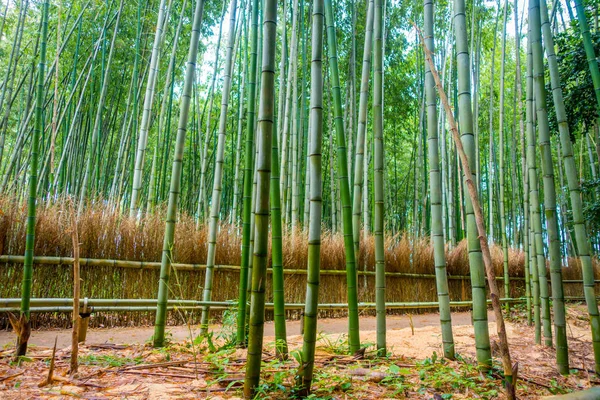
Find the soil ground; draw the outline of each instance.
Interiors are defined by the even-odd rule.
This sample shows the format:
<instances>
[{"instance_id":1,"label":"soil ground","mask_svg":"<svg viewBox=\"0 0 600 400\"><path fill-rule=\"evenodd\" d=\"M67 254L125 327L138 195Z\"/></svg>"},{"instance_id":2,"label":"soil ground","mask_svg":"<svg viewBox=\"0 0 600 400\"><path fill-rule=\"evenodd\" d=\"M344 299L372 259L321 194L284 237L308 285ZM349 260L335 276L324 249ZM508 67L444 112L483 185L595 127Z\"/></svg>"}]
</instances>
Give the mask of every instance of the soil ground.
<instances>
[{"instance_id":1,"label":"soil ground","mask_svg":"<svg viewBox=\"0 0 600 400\"><path fill-rule=\"evenodd\" d=\"M12 358L14 333L0 332L0 378L0 399L62 398L111 399L118 398L141 399L240 398L246 354L245 350L223 346L231 337L233 324L225 322L223 327L215 327L211 343L189 340L189 327L169 327L171 345L164 349L153 349L146 344L153 331L152 327L99 329L90 330L86 344L80 347L80 367L78 375L69 378L70 330L35 331L31 334L29 357L16 364ZM347 319L319 319L319 338L313 387L314 398L355 399L389 398L440 399L503 398L502 380L497 368L485 374L476 368L474 337L469 313L453 313L454 337L458 357L456 361L441 360L441 334L438 314L388 316L388 349L392 355L383 359L374 357L375 318L361 317L361 342L370 345L361 359L345 355ZM536 399L552 394L584 389L600 383L590 371L594 366L589 325L583 305L571 305L568 310L568 330L572 375L561 377L554 368L554 349L534 343L534 329L523 322L523 313L516 308L511 314L507 327L513 361L519 363L519 399ZM275 359L273 324L266 325L263 379L258 398L289 398L298 364L293 355L302 345L299 322L291 320L288 324L288 343L293 357L284 362ZM57 338L56 366L53 383L40 386L46 379L55 338ZM496 326L490 313L490 331L493 351L497 348Z\"/></svg>"}]
</instances>

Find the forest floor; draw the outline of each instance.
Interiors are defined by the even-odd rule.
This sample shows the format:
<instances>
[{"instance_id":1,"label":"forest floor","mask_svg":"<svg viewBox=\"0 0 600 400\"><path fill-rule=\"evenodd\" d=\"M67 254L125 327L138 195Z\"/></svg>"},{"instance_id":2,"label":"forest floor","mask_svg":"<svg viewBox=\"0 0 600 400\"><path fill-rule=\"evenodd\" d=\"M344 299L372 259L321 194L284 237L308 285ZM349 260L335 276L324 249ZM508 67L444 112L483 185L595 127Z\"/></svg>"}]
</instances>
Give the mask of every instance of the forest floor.
<instances>
[{"instance_id":1,"label":"forest floor","mask_svg":"<svg viewBox=\"0 0 600 400\"><path fill-rule=\"evenodd\" d=\"M241 398L246 352L229 344L234 337L234 314L224 316L223 325L207 339L188 339L198 327L170 327L169 345L162 349L153 349L147 342L152 333L152 328L118 328L89 330L87 344L79 346L79 373L72 377L68 376L70 352L70 330L33 331L28 357L15 361L12 357L14 335L9 332L0 332L0 398L8 399L53 398L118 399L144 399ZM365 399L382 398L441 399L504 398L496 350L494 368L491 372L480 372L476 366L473 330L468 313L453 313L454 337L458 360L450 361L441 358L441 335L437 314L405 316L388 316L388 357L376 358L374 354L375 333L373 317L361 317L361 341L367 347L364 356L347 356L346 319L319 320L319 337L312 399ZM514 363L519 362L518 398L523 399L537 399L548 395L584 389L600 383L591 370L594 366L590 330L584 305L568 305L568 328L571 374L564 377L555 372L554 349L534 343L534 328L526 325L521 307L513 308L506 324ZM276 360L272 323L266 326L264 361L258 398L292 398L295 374L298 368L297 353L302 345L299 323L290 321L288 327L289 361ZM58 337L53 382L46 384L54 339ZM490 331L493 351L497 348L496 326L490 317Z\"/></svg>"}]
</instances>

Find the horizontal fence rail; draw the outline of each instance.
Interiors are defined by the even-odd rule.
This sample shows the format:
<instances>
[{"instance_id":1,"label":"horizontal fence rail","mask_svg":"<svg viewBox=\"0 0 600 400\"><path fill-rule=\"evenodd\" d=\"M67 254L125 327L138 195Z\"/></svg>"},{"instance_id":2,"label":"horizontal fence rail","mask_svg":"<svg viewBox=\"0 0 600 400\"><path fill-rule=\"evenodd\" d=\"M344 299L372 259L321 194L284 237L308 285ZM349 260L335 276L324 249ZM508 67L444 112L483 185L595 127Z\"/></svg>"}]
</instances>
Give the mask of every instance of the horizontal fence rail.
<instances>
[{"instance_id":1,"label":"horizontal fence rail","mask_svg":"<svg viewBox=\"0 0 600 400\"><path fill-rule=\"evenodd\" d=\"M147 269L160 270L161 262L132 261L88 258L79 258L80 266L110 267L136 269ZM34 259L34 264L43 265L72 265L75 260L71 257L36 256ZM386 272L385 275L389 277L396 277L422 279L435 279L435 274L426 274L399 272ZM178 270L185 271L203 270L207 268L205 264L195 264L171 263L172 267ZM0 263L15 264L23 264L24 256L12 255L0 255ZM320 271L320 275L346 275L346 270L340 270L324 269ZM240 266L232 265L215 265L216 270L240 271ZM284 274L295 275L306 275L307 271L302 269L284 269ZM466 275L448 275L448 279L455 280L470 280L470 276ZM375 276L375 271L370 271L360 270L356 272L362 276ZM564 283L582 283L582 280L563 280ZM525 277L510 277L510 280L518 280L523 281ZM496 280L503 280L504 276L497 276ZM272 274L272 269L268 267L268 272ZM600 283L598 279L595 283Z\"/></svg>"},{"instance_id":2,"label":"horizontal fence rail","mask_svg":"<svg viewBox=\"0 0 600 400\"><path fill-rule=\"evenodd\" d=\"M81 309L87 309L87 313L100 312L119 312L142 311L155 312L157 299L80 299L80 305ZM73 299L65 298L53 298L49 299L31 298L31 313L44 313L51 312L64 313L72 312ZM190 300L168 300L168 310L182 309L189 310L199 309L207 305L213 308L231 308L237 306L237 302L199 301ZM389 309L417 309L438 308L438 302L388 302L385 307ZM0 312L18 312L21 299L16 298L0 299ZM319 304L317 308L322 309L338 310L348 308L347 304L339 303ZM450 301L450 307L468 307L472 306L472 301ZM520 303L525 302L526 298L501 298L501 303ZM302 303L286 303L285 308L291 310L302 309L306 306ZM375 307L375 303L367 302L358 303L360 309L369 309ZM273 309L273 303L266 303L266 309ZM584 300L580 298L565 298L565 300ZM492 304L490 299L487 304Z\"/></svg>"}]
</instances>

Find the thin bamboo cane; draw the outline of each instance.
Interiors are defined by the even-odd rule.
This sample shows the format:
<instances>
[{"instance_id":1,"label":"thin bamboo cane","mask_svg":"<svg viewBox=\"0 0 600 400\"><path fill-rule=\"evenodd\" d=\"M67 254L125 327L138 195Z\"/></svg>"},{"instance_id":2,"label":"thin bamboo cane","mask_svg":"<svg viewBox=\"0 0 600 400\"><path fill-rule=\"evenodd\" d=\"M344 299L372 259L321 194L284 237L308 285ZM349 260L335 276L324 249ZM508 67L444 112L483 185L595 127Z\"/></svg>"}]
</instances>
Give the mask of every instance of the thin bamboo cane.
<instances>
[{"instance_id":1,"label":"thin bamboo cane","mask_svg":"<svg viewBox=\"0 0 600 400\"><path fill-rule=\"evenodd\" d=\"M480 241L478 237L478 227L476 222L474 205L468 194L468 185L464 184L464 205L467 223L467 235L473 303L473 323L474 327L477 357L479 364L485 368L491 367L491 353L487 315L486 296L484 259ZM467 43L465 13L465 0L454 0L454 25L456 40L458 80L458 111L462 146L466 148L469 169L474 172L475 154L471 103L469 62L470 57L468 52ZM477 181L477 178L466 174L463 165L463 181L472 180ZM452 115L447 115L449 122Z\"/></svg>"},{"instance_id":2,"label":"thin bamboo cane","mask_svg":"<svg viewBox=\"0 0 600 400\"><path fill-rule=\"evenodd\" d=\"M27 210L27 230L22 282L20 316L19 321L14 324L17 335L17 340L15 356L24 356L27 351L28 340L31 332L30 317L30 302L32 287L36 216L36 204L39 145L43 128L43 106L45 95L44 79L47 45L49 10L49 1L45 0L42 6L41 39L41 45L37 79L35 114L35 123L31 147L31 153L32 157L30 165Z\"/></svg>"},{"instance_id":3,"label":"thin bamboo cane","mask_svg":"<svg viewBox=\"0 0 600 400\"><path fill-rule=\"evenodd\" d=\"M254 159L255 106L257 74L258 43L258 0L251 0L252 7L251 12L251 47L248 82L247 119L244 172L243 181L242 242L242 249L239 288L238 303L237 327L236 340L238 346L244 346L246 342L246 312L241 310L246 310L248 300L247 293L249 277L250 253L250 248L252 232L252 220L251 222L253 199L253 173L255 164Z\"/></svg>"},{"instance_id":4,"label":"thin bamboo cane","mask_svg":"<svg viewBox=\"0 0 600 400\"><path fill-rule=\"evenodd\" d=\"M538 126L544 189L544 213L546 217L546 224L550 270L554 324L554 329L556 344L556 361L559 374L569 374L569 367L566 325L566 313L564 303L564 296L561 267L560 242L557 213L556 196L554 177L554 166L551 149L549 124L546 103L546 92L543 59L543 50L541 41L540 0L529 0L529 23L531 31L531 36L535 93L535 103L537 115Z\"/></svg>"},{"instance_id":5,"label":"thin bamboo cane","mask_svg":"<svg viewBox=\"0 0 600 400\"><path fill-rule=\"evenodd\" d=\"M164 343L164 334L166 322L166 310L168 295L170 270L173 259L172 254L175 226L177 215L177 204L179 199L181 180L183 158L191 98L192 86L194 80L199 40L204 4L204 0L198 0L195 7L184 85L180 107L180 115L175 148L175 153L172 170L170 190L162 255L154 336L153 343L155 347L162 347Z\"/></svg>"},{"instance_id":6,"label":"thin bamboo cane","mask_svg":"<svg viewBox=\"0 0 600 400\"><path fill-rule=\"evenodd\" d=\"M220 212L220 206L222 194L223 169L225 153L225 149L227 114L231 89L231 78L233 66L233 49L236 35L235 32L237 0L232 0L230 6L229 34L225 64L225 68L223 74L223 84L218 138L216 154L212 196L210 208L209 233L208 242L207 264L203 294L203 301L210 301L212 295L213 273L216 250L218 227ZM209 308L203 310L201 318L201 336L207 333L208 326Z\"/></svg>"},{"instance_id":7,"label":"thin bamboo cane","mask_svg":"<svg viewBox=\"0 0 600 400\"><path fill-rule=\"evenodd\" d=\"M427 108L428 147L429 157L431 212L431 232L434 249L434 255L438 301L440 305L439 309L444 357L451 359L455 359L455 353L450 311L448 281L446 268L445 247L443 235L441 216L441 182L439 165L436 99L435 90L435 84L428 63L425 67L425 85ZM424 0L424 33L425 43L431 52L435 53L433 0Z\"/></svg>"},{"instance_id":8,"label":"thin bamboo cane","mask_svg":"<svg viewBox=\"0 0 600 400\"><path fill-rule=\"evenodd\" d=\"M570 132L566 116L563 96L556 56L554 50L554 40L550 29L546 4L542 1L540 5L540 12L544 45L548 61L554 103L559 130L563 161L567 177L576 238L577 250L581 264L584 283L584 291L591 323L595 363L595 370L600 372L600 318L595 297L594 272L590 255L590 241L586 230L581 197L581 189L577 177Z\"/></svg>"},{"instance_id":9,"label":"thin bamboo cane","mask_svg":"<svg viewBox=\"0 0 600 400\"><path fill-rule=\"evenodd\" d=\"M304 310L304 328L302 358L303 362L300 373L299 392L301 396L307 396L311 390L311 384L313 379L317 332L318 297L319 293L320 277L321 231L322 207L322 156L323 122L323 72L322 68L323 48L324 14L323 0L318 0L313 3L311 48L312 46L311 67L310 119L311 126L309 155L310 159L310 198L308 252L306 303Z\"/></svg>"},{"instance_id":10,"label":"thin bamboo cane","mask_svg":"<svg viewBox=\"0 0 600 400\"><path fill-rule=\"evenodd\" d=\"M383 0L375 0L374 9L374 41L373 64L374 68L373 99L374 161L374 216L375 262L376 282L375 286L377 326L376 333L376 344L378 356L386 356L386 320L385 297L385 263L384 234L385 226L384 219L385 215L384 208L384 170L383 101L384 96L383 85L383 64L384 60L383 51L383 33L385 21L383 19Z\"/></svg>"},{"instance_id":11,"label":"thin bamboo cane","mask_svg":"<svg viewBox=\"0 0 600 400\"><path fill-rule=\"evenodd\" d=\"M331 88L333 96L333 105L335 129L338 149L337 153L338 179L342 204L342 225L344 233L344 242L346 261L347 284L349 319L349 330L348 339L350 352L355 354L360 348L360 337L358 311L357 306L358 300L356 263L353 240L352 213L352 208L348 177L348 168L345 132L344 133L341 99L336 36L332 0L325 0L325 10L327 37L329 56Z\"/></svg>"}]
</instances>

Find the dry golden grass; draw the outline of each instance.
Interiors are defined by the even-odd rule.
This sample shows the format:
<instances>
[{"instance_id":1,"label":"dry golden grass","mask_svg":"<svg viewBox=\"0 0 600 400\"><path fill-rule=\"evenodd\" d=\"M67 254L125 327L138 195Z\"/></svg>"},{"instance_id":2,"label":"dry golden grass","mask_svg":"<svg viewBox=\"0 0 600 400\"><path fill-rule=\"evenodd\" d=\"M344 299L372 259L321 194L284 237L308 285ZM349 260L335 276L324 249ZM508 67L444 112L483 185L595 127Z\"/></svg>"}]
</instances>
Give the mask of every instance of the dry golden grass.
<instances>
[{"instance_id":1,"label":"dry golden grass","mask_svg":"<svg viewBox=\"0 0 600 400\"><path fill-rule=\"evenodd\" d=\"M165 208L158 208L154 214L145 216L139 221L135 221L101 200L89 203L79 220L80 257L137 261L160 261L163 243ZM158 283L158 271L84 266L82 270L82 297L97 298L156 298ZM42 204L38 209L35 252L36 256L72 256L72 244L69 232L69 212L65 200L50 205ZM428 238L413 239L412 235L402 234L394 236L386 235L386 271L422 274L434 274L433 249ZM19 255L24 254L26 212L24 203L18 203L13 197L1 197L0 202L0 254ZM175 262L205 264L207 251L207 227L197 230L193 217L180 213L176 228L173 252ZM33 297L70 297L72 289L71 267L66 266L37 265L34 270ZM387 277L387 298L389 302L436 301L435 281L431 279L400 277ZM240 265L241 238L237 227L224 223L220 228L216 256L216 265ZM299 229L293 235L289 230L284 232L284 269L305 270L307 263L307 232ZM324 229L322 237L321 258L321 270L345 270L345 254L343 236ZM204 280L204 271L178 271L171 281L171 297L200 299ZM239 274L234 271L216 269L213 294L213 300L231 300L237 298ZM346 298L345 275L334 276L322 274L321 278L320 303L344 303ZM21 265L2 265L2 281L6 284L0 285L0 298L19 297L21 280ZM455 248L446 250L448 275L469 275L466 242L462 241ZM289 273L285 277L286 301L303 303L306 290L306 275ZM357 270L374 271L374 238L370 235L366 240L361 240ZM469 281L451 279L449 283L451 300L469 300L471 291ZM374 301L374 276L361 276L359 278L359 301ZM523 277L524 257L522 252L511 248L509 255L510 276ZM123 314L108 316L105 322L115 324L150 322ZM492 245L492 256L497 275L502 276L503 265L502 249L498 246ZM565 279L581 279L580 270L572 259L569 268L564 269ZM581 284L566 284L565 294L569 296L581 296ZM511 285L512 297L524 294L524 282L516 280ZM596 271L600 267L595 259Z\"/></svg>"}]
</instances>

